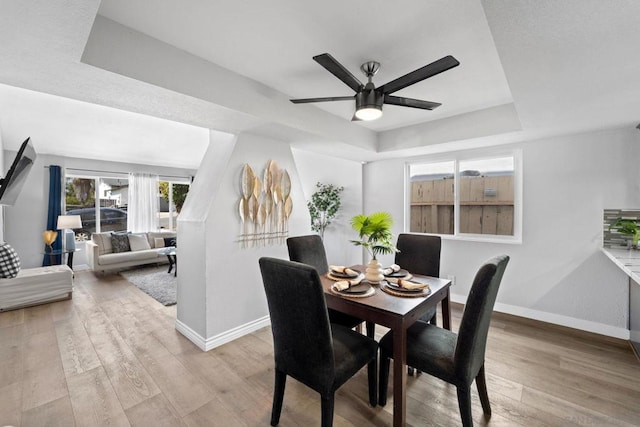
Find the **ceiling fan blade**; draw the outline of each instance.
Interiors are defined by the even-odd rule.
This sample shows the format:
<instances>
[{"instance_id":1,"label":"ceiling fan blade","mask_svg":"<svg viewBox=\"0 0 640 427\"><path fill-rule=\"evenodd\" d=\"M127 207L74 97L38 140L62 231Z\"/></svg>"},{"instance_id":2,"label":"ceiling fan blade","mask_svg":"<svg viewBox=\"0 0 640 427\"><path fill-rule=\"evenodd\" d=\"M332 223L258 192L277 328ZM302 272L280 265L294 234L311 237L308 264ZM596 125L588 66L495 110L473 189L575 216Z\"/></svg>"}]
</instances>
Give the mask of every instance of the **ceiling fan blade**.
<instances>
[{"instance_id":1,"label":"ceiling fan blade","mask_svg":"<svg viewBox=\"0 0 640 427\"><path fill-rule=\"evenodd\" d=\"M342 96L338 97L329 97L317 98L295 99L291 99L290 101L295 104L305 103L324 102L333 101L354 100L354 96Z\"/></svg>"},{"instance_id":2,"label":"ceiling fan blade","mask_svg":"<svg viewBox=\"0 0 640 427\"><path fill-rule=\"evenodd\" d=\"M426 101L403 97L399 97L390 95L385 95L384 99L384 103L387 104L402 106L416 108L430 110L432 110L442 105L441 103Z\"/></svg>"},{"instance_id":3,"label":"ceiling fan blade","mask_svg":"<svg viewBox=\"0 0 640 427\"><path fill-rule=\"evenodd\" d=\"M425 79L431 77L455 67L460 64L454 57L449 55L407 74L389 82L381 86L377 89L386 95L395 92Z\"/></svg>"},{"instance_id":4,"label":"ceiling fan blade","mask_svg":"<svg viewBox=\"0 0 640 427\"><path fill-rule=\"evenodd\" d=\"M325 53L313 57L312 58L357 93L363 88L363 84L350 72L329 54Z\"/></svg>"}]
</instances>

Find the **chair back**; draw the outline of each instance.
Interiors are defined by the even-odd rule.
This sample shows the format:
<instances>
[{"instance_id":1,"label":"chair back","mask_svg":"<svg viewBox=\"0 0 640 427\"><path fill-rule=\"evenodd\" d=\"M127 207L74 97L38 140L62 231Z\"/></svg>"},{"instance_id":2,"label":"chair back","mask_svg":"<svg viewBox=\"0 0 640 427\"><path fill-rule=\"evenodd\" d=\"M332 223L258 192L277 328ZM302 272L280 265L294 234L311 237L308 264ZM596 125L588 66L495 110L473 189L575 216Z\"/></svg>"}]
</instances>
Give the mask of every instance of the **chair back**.
<instances>
[{"instance_id":1,"label":"chair back","mask_svg":"<svg viewBox=\"0 0 640 427\"><path fill-rule=\"evenodd\" d=\"M470 382L475 378L483 365L487 338L490 321L498 290L507 264L510 256L502 255L493 258L481 266L476 275L466 302L459 330L454 359L456 372L459 377Z\"/></svg>"},{"instance_id":2,"label":"chair back","mask_svg":"<svg viewBox=\"0 0 640 427\"><path fill-rule=\"evenodd\" d=\"M275 368L285 373L316 390L322 390L333 381L335 371L331 332L323 290L317 271L309 265L274 258L262 257L259 262L270 315L274 346Z\"/></svg>"},{"instance_id":3,"label":"chair back","mask_svg":"<svg viewBox=\"0 0 640 427\"><path fill-rule=\"evenodd\" d=\"M289 255L289 259L292 261L298 262L309 265L315 268L319 275L323 275L329 271L328 263L326 253L323 242L319 235L306 235L304 236L291 237L287 239L287 244Z\"/></svg>"},{"instance_id":4,"label":"chair back","mask_svg":"<svg viewBox=\"0 0 640 427\"><path fill-rule=\"evenodd\" d=\"M399 234L396 245L400 252L397 252L395 256L395 263L412 273L436 277L439 277L440 273L441 240L440 236L410 234Z\"/></svg>"}]
</instances>

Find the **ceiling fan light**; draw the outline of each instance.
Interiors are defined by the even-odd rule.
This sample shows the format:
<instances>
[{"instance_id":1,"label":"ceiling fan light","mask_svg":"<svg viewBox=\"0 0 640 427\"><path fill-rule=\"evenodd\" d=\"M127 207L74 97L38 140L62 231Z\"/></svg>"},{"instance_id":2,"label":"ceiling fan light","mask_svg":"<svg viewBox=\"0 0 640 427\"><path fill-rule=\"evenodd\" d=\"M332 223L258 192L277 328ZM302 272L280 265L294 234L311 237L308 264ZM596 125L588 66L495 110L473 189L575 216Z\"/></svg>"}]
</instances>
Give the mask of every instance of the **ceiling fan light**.
<instances>
[{"instance_id":1,"label":"ceiling fan light","mask_svg":"<svg viewBox=\"0 0 640 427\"><path fill-rule=\"evenodd\" d=\"M373 90L367 90L365 89L356 95L356 108L355 115L359 120L367 121L376 120L382 116L383 95Z\"/></svg>"},{"instance_id":2,"label":"ceiling fan light","mask_svg":"<svg viewBox=\"0 0 640 427\"><path fill-rule=\"evenodd\" d=\"M359 109L355 112L355 116L359 119L365 121L370 121L378 119L382 116L382 110L376 107L364 107Z\"/></svg>"}]
</instances>

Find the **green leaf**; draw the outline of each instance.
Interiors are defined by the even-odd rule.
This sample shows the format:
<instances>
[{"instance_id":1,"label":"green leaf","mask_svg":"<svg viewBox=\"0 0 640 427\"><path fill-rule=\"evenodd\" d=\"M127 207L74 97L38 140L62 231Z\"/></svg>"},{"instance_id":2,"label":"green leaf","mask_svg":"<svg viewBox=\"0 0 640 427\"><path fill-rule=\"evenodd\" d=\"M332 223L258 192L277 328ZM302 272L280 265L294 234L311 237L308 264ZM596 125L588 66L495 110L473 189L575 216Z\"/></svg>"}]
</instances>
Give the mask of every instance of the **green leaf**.
<instances>
[{"instance_id":1,"label":"green leaf","mask_svg":"<svg viewBox=\"0 0 640 427\"><path fill-rule=\"evenodd\" d=\"M361 214L354 216L351 220L352 227L358 234L361 240L357 241L353 240L351 242L356 245L365 247L374 258L379 254L387 254L399 251L392 242L393 238L391 231L393 220L392 216L387 212L377 212L368 216Z\"/></svg>"}]
</instances>

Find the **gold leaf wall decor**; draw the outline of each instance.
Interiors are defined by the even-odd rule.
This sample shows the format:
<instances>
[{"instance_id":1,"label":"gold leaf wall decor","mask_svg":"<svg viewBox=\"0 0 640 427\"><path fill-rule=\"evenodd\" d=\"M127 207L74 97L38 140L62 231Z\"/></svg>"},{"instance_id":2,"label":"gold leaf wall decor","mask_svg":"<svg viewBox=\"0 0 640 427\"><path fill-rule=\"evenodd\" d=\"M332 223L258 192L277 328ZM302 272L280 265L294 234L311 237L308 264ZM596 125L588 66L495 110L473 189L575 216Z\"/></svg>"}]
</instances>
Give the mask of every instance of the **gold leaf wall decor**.
<instances>
[{"instance_id":1,"label":"gold leaf wall decor","mask_svg":"<svg viewBox=\"0 0 640 427\"><path fill-rule=\"evenodd\" d=\"M280 168L275 160L269 160L266 164L261 181L259 175L255 174L252 168L247 163L243 167L241 181L241 195L238 209L241 222L241 233L239 241L243 248L283 243L288 235L288 221L292 212L293 204L290 196L291 190L291 181L290 176L286 170Z\"/></svg>"}]
</instances>

